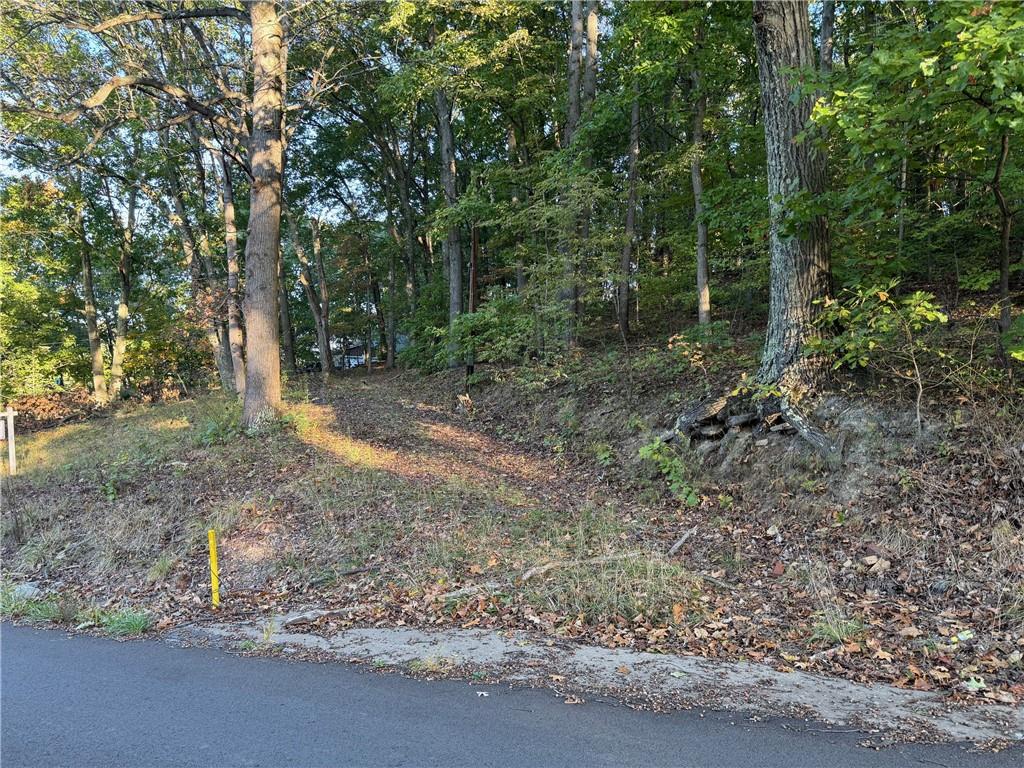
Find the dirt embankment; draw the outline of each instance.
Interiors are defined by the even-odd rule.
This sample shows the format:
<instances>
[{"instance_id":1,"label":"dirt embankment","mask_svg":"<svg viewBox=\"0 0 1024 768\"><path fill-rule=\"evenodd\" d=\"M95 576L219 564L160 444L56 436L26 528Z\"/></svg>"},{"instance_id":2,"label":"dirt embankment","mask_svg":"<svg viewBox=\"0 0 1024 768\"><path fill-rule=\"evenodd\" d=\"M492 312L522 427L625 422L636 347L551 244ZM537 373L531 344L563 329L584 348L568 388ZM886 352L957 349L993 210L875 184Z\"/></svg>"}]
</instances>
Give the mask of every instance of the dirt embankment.
<instances>
[{"instance_id":1,"label":"dirt embankment","mask_svg":"<svg viewBox=\"0 0 1024 768\"><path fill-rule=\"evenodd\" d=\"M1021 534L1021 438L1008 424L965 409L930 418L921 436L908 412L847 397L827 399L812 415L827 429L848 431L846 464L832 472L793 434L739 429L671 451L649 448L685 402L672 371L644 377L594 363L585 376L529 371L473 388L466 399L452 377L376 376L292 383L283 425L259 436L243 436L234 425L235 406L213 397L145 408L111 418L41 432L26 439L23 476L15 479L4 511L7 576L39 583L46 592L106 605L132 604L151 613L155 626L167 627L204 616L209 592L204 544L207 527L221 533L223 616L267 616L306 604L341 610L313 625L324 636L365 624L527 629L607 647L762 662L779 670L798 669L1006 704L1024 698L1024 541Z\"/></svg>"}]
</instances>

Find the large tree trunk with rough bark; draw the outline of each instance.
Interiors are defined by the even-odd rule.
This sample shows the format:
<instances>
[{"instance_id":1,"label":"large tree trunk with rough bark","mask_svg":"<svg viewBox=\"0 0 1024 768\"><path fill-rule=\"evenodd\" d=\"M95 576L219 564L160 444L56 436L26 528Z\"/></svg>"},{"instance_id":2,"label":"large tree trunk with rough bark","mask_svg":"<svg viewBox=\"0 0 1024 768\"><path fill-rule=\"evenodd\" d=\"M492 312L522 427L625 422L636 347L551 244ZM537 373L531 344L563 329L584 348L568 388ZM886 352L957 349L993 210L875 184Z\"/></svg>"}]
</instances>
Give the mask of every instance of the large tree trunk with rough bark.
<instances>
[{"instance_id":1,"label":"large tree trunk with rough bark","mask_svg":"<svg viewBox=\"0 0 1024 768\"><path fill-rule=\"evenodd\" d=\"M453 206L458 202L457 181L457 173L453 133L451 123L452 104L444 91L439 90L434 93L438 122L438 133L441 164L441 178L447 207ZM445 254L448 267L449 297L449 329L453 331L455 323L463 308L462 270L462 253L460 232L458 225L448 226L445 244ZM458 363L453 333L449 342L449 367L456 367Z\"/></svg>"},{"instance_id":2,"label":"large tree trunk with rough bark","mask_svg":"<svg viewBox=\"0 0 1024 768\"><path fill-rule=\"evenodd\" d=\"M121 234L118 267L119 289L119 300L115 328L115 336L111 361L111 378L109 392L109 398L116 400L122 396L123 388L123 364L126 351L129 315L129 308L133 246L138 190L133 188L128 193L126 221Z\"/></svg>"},{"instance_id":3,"label":"large tree trunk with rough bark","mask_svg":"<svg viewBox=\"0 0 1024 768\"><path fill-rule=\"evenodd\" d=\"M635 237L635 225L638 190L637 191L640 129L639 83L634 83L634 97L631 110L628 157L628 195L625 222L625 240L620 258L619 281L617 286L616 307L620 333L625 337L629 331L629 285Z\"/></svg>"},{"instance_id":4,"label":"large tree trunk with rough bark","mask_svg":"<svg viewBox=\"0 0 1024 768\"><path fill-rule=\"evenodd\" d=\"M710 323L711 318L708 257L708 226L704 216L703 197L704 193L701 161L703 153L703 127L706 109L707 98L701 87L699 70L694 70L691 76L692 92L695 100L692 133L693 148L690 161L691 181L694 203L694 215L697 233L696 244L696 279L698 323L702 325Z\"/></svg>"},{"instance_id":5,"label":"large tree trunk with rough bark","mask_svg":"<svg viewBox=\"0 0 1024 768\"><path fill-rule=\"evenodd\" d=\"M225 232L225 241L227 276L227 305L228 337L235 391L240 395L244 395L245 382L244 340L241 310L239 299L239 270L237 233L234 204L234 193L230 163L227 156L221 155L222 183L222 204Z\"/></svg>"},{"instance_id":6,"label":"large tree trunk with rough bark","mask_svg":"<svg viewBox=\"0 0 1024 768\"><path fill-rule=\"evenodd\" d=\"M84 314L90 351L91 370L93 382L93 400L101 406L108 401L108 392L105 378L102 342L98 328L96 302L93 281L92 246L85 231L84 214L83 208L80 206L76 208L76 223L81 241L82 273Z\"/></svg>"},{"instance_id":7,"label":"large tree trunk with rough bark","mask_svg":"<svg viewBox=\"0 0 1024 768\"><path fill-rule=\"evenodd\" d=\"M800 87L793 74L796 70L816 67L806 0L759 0L753 4L754 26L766 144L770 223L769 320L758 380L765 384L806 387L815 385L819 371L803 354L806 342L816 334L815 322L820 312L820 301L828 296L831 281L829 232L825 217L818 215L807 221L793 221L792 202L798 197L819 195L825 188L825 157L814 141L800 136L807 128L814 101L813 95L795 96Z\"/></svg>"},{"instance_id":8,"label":"large tree trunk with rough bark","mask_svg":"<svg viewBox=\"0 0 1024 768\"><path fill-rule=\"evenodd\" d=\"M246 326L246 380L242 424L245 429L258 428L275 417L281 404L280 343L278 324L278 267L282 194L283 154L282 118L285 72L283 31L275 2L268 0L252 0L248 5L252 31L253 88L250 158L252 172L249 231L246 245L244 314Z\"/></svg>"}]
</instances>

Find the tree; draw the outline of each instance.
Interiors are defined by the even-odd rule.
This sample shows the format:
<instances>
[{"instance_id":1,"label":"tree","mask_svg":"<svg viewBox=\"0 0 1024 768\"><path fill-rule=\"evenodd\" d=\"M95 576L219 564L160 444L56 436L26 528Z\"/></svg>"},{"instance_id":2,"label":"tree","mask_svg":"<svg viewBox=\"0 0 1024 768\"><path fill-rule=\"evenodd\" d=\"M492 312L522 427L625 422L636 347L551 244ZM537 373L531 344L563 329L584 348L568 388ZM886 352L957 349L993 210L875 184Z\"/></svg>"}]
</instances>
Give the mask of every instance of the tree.
<instances>
[{"instance_id":1,"label":"tree","mask_svg":"<svg viewBox=\"0 0 1024 768\"><path fill-rule=\"evenodd\" d=\"M278 272L284 155L282 130L284 85L286 76L285 39L276 4L269 0L253 0L248 4L252 31L252 62L253 80L252 133L249 150L252 173L249 227L245 253L245 295L243 305L246 327L246 379L242 423L245 429L257 429L275 416L281 402L280 343L278 328Z\"/></svg>"},{"instance_id":2,"label":"tree","mask_svg":"<svg viewBox=\"0 0 1024 768\"><path fill-rule=\"evenodd\" d=\"M816 386L821 368L803 353L806 342L818 332L815 321L821 310L821 302L829 295L831 280L830 246L827 219L815 207L815 198L825 190L825 154L807 134L815 97L801 93L796 73L816 66L806 0L758 0L753 7L767 162L770 221L770 267L768 324L758 377L761 384L797 389Z\"/></svg>"}]
</instances>

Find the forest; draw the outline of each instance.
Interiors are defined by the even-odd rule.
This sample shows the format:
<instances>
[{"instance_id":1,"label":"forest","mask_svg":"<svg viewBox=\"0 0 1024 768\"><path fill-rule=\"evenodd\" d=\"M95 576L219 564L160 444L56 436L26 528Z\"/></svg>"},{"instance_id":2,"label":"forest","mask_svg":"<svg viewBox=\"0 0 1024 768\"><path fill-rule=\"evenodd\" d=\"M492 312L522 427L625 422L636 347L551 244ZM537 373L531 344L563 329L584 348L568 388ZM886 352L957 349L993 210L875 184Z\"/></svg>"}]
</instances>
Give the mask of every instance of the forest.
<instances>
[{"instance_id":1,"label":"forest","mask_svg":"<svg viewBox=\"0 0 1024 768\"><path fill-rule=\"evenodd\" d=\"M109 585L113 564L127 562L157 583L199 551L187 522L149 517L152 498L172 496L229 532L254 513L300 537L312 531L296 510L320 510L321 548L350 559L304 565L342 575L364 569L366 596L394 583L389 611L423 616L418 600L477 583L493 603L471 591L441 601L449 621L521 622L648 648L675 638L695 652L759 659L779 652L784 614L807 624L811 645L773 658L814 659L856 679L883 678L916 687L955 687L1010 703L1024 695L1024 313L1024 4L1007 1L816 0L697 1L333 0L0 0L0 102L4 159L0 167L0 394L29 429L26 472L9 496L3 544L24 573L58 574L47 552L91 562ZM746 634L685 618L733 615L753 573L795 584L782 614ZM499 529L454 534L426 514L437 505L464 511L484 486L501 487ZM549 562L547 582L505 602L480 574ZM909 629L948 638L969 627L990 639L958 662L912 644ZM344 485L348 504L416 510L404 521L323 510ZM86 484L107 533L68 518L75 481ZM403 487L436 483L465 464L458 504ZM573 508L550 530L513 513L522 505L546 509L561 498ZM679 592L678 552L724 602ZM264 577L322 588L295 563ZM638 566L625 542L672 550ZM383 577L390 556L431 576ZM604 482L623 507L608 513L592 496ZM220 482L255 495L228 508ZM881 625L901 650L862 639ZM342 463L362 479L341 481L322 462ZM782 542L787 524L806 533L796 551ZM424 530L444 545L423 562ZM616 567L616 587L587 587ZM386 471L396 485L363 476Z\"/></svg>"}]
</instances>

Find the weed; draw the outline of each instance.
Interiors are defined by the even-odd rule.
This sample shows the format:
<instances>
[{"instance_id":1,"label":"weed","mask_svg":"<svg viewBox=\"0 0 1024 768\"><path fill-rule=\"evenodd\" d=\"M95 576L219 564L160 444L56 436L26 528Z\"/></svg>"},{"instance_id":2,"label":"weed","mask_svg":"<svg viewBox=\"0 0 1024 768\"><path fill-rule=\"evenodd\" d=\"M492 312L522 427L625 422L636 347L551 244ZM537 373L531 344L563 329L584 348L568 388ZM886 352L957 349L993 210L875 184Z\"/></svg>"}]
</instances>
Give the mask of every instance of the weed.
<instances>
[{"instance_id":1,"label":"weed","mask_svg":"<svg viewBox=\"0 0 1024 768\"><path fill-rule=\"evenodd\" d=\"M681 457L670 446L659 439L655 440L641 447L639 453L640 458L654 463L661 475L668 481L669 489L674 496L688 506L696 506L699 502L697 491L688 479L687 469Z\"/></svg>"},{"instance_id":2,"label":"weed","mask_svg":"<svg viewBox=\"0 0 1024 768\"><path fill-rule=\"evenodd\" d=\"M615 456L612 447L608 444L603 442L593 444L592 449L596 461L603 467L609 468L615 465Z\"/></svg>"},{"instance_id":3,"label":"weed","mask_svg":"<svg viewBox=\"0 0 1024 768\"><path fill-rule=\"evenodd\" d=\"M236 403L230 403L225 408L223 412L205 420L195 436L195 445L209 448L216 445L222 445L235 441L242 433L240 425L240 411Z\"/></svg>"},{"instance_id":4,"label":"weed","mask_svg":"<svg viewBox=\"0 0 1024 768\"><path fill-rule=\"evenodd\" d=\"M100 612L97 623L108 634L115 637L128 636L142 634L151 626L151 618L146 612L129 609L121 609L113 612Z\"/></svg>"},{"instance_id":5,"label":"weed","mask_svg":"<svg viewBox=\"0 0 1024 768\"><path fill-rule=\"evenodd\" d=\"M833 646L844 642L860 635L864 630L863 624L857 620L841 618L827 612L819 612L820 619L812 625L811 641L819 643L823 642Z\"/></svg>"},{"instance_id":6,"label":"weed","mask_svg":"<svg viewBox=\"0 0 1024 768\"><path fill-rule=\"evenodd\" d=\"M449 659L444 657L427 657L420 659L415 659L409 662L408 666L410 671L414 673L423 674L441 673L449 669L453 666L453 662Z\"/></svg>"},{"instance_id":7,"label":"weed","mask_svg":"<svg viewBox=\"0 0 1024 768\"><path fill-rule=\"evenodd\" d=\"M171 574L178 562L177 558L170 554L165 552L160 555L157 559L150 567L146 575L146 580L151 583L158 583L163 581Z\"/></svg>"}]
</instances>

